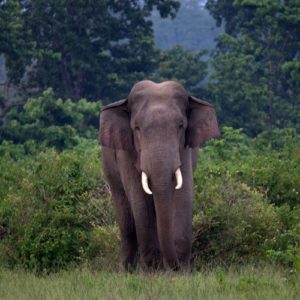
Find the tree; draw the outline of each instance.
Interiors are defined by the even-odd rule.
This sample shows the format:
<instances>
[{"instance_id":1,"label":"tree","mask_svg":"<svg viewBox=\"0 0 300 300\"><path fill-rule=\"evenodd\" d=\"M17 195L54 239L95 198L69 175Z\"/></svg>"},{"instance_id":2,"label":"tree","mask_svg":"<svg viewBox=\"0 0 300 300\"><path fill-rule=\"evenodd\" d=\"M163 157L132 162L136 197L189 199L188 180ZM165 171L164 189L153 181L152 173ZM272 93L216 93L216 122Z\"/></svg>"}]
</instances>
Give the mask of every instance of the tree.
<instances>
[{"instance_id":1,"label":"tree","mask_svg":"<svg viewBox=\"0 0 300 300\"><path fill-rule=\"evenodd\" d=\"M297 73L299 69L300 27L300 1L294 1L266 0L262 1L254 0L208 0L207 6L219 25L224 23L226 34L219 38L212 64L214 69L211 79L212 79L209 89L221 112L223 122L236 127L246 127L246 131L251 134L256 134L261 131L275 127L286 127L291 126L299 128L299 121L300 114L299 107L300 103L299 92L299 87L296 83Z\"/></svg>"},{"instance_id":2,"label":"tree","mask_svg":"<svg viewBox=\"0 0 300 300\"><path fill-rule=\"evenodd\" d=\"M197 93L199 89L200 82L204 79L207 74L207 62L202 58L207 52L204 50L194 53L188 50L184 50L181 46L176 46L171 49L167 51L160 51L159 66L157 70L154 75L154 80L158 81L171 80L177 80L181 82L185 87L188 91Z\"/></svg>"},{"instance_id":3,"label":"tree","mask_svg":"<svg viewBox=\"0 0 300 300\"><path fill-rule=\"evenodd\" d=\"M17 0L0 0L0 54L5 54L5 62L8 69L8 75L9 79L12 83L16 83L20 81L25 71L25 67L30 63L31 51L33 47L32 41L30 39L31 34L29 30L25 30L25 26L23 16L22 8L22 4Z\"/></svg>"},{"instance_id":4,"label":"tree","mask_svg":"<svg viewBox=\"0 0 300 300\"><path fill-rule=\"evenodd\" d=\"M162 17L174 16L179 6L178 0L147 0L143 1L133 0L116 1L112 0L50 0L46 2L41 0L9 0L0 2L1 15L10 21L0 23L0 32L10 23L9 35L0 35L0 45L7 37L6 46L0 49L5 55L6 59L13 62L22 61L19 72L8 64L10 78L14 78L19 83L23 77L23 86L27 92L41 91L48 87L53 87L56 95L77 100L83 97L91 99L118 97L135 81L143 77L156 67L154 58L157 54L153 45L152 23L149 18L151 12L156 6ZM15 41L22 42L29 55L29 60L24 61L24 51L14 52L9 49ZM24 66L27 66L27 78L24 82Z\"/></svg>"},{"instance_id":5,"label":"tree","mask_svg":"<svg viewBox=\"0 0 300 300\"><path fill-rule=\"evenodd\" d=\"M23 30L24 23L22 19L21 4L16 0L0 0L0 60L1 68L0 72L2 76L0 84L0 124L4 123L4 117L9 108L12 106L16 99L12 99L11 95L15 93L10 87L20 81L25 71L26 65L30 64L30 60L32 45L29 39L30 32ZM5 57L5 63L7 68L4 67L4 55Z\"/></svg>"},{"instance_id":6,"label":"tree","mask_svg":"<svg viewBox=\"0 0 300 300\"><path fill-rule=\"evenodd\" d=\"M15 143L13 144L21 143L28 147L36 143L41 146L54 147L60 150L71 147L77 144L80 137L96 139L98 130L99 114L99 103L93 102L89 102L84 99L80 99L76 103L70 99L64 100L60 98L55 99L53 91L50 87L42 93L42 95L36 98L30 98L21 109L14 107L7 113L6 120L6 124L0 127L0 143L6 140Z\"/></svg>"},{"instance_id":7,"label":"tree","mask_svg":"<svg viewBox=\"0 0 300 300\"><path fill-rule=\"evenodd\" d=\"M173 47L179 45L186 49L196 52L203 49L208 49L212 50L215 46L215 39L217 35L221 33L224 29L216 27L215 21L209 13L209 12L203 5L203 1L195 0L180 0L181 5L176 15L176 19L162 19L156 11L152 12L151 19L153 24L155 39L155 43L157 47L163 50L169 50Z\"/></svg>"}]
</instances>

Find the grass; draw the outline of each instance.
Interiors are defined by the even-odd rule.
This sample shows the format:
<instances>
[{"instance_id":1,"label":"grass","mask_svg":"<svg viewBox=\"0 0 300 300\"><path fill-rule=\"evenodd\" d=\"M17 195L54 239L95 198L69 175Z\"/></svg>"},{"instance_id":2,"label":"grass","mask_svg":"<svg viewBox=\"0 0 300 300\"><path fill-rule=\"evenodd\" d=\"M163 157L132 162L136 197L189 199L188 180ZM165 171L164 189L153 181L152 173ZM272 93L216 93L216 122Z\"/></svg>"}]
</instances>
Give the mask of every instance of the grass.
<instances>
[{"instance_id":1,"label":"grass","mask_svg":"<svg viewBox=\"0 0 300 300\"><path fill-rule=\"evenodd\" d=\"M211 299L215 300L222 299L274 299L300 299L300 274L289 274L285 271L270 267L259 269L244 266L242 269L225 271L221 269L203 272L195 272L190 275L157 274L144 274L140 273L130 274L114 272L96 272L86 269L78 269L45 276L39 276L22 271L16 271L0 270L0 300L9 299L13 300L24 299L73 299L169 299Z\"/></svg>"}]
</instances>

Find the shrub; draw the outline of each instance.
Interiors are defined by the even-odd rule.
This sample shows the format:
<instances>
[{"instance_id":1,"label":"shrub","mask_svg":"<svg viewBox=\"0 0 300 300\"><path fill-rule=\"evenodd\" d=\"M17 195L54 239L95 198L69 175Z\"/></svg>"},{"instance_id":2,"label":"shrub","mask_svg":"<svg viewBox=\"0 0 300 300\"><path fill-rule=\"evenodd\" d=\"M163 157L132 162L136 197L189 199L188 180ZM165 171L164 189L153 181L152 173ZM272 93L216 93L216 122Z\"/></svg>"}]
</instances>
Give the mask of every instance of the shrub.
<instances>
[{"instance_id":1,"label":"shrub","mask_svg":"<svg viewBox=\"0 0 300 300\"><path fill-rule=\"evenodd\" d=\"M264 151L267 149L274 150L278 152L289 151L293 152L297 148L299 151L300 143L300 136L297 132L295 128L285 128L281 129L275 128L274 130L268 131L263 132L257 136L254 140L254 144L257 149Z\"/></svg>"},{"instance_id":2,"label":"shrub","mask_svg":"<svg viewBox=\"0 0 300 300\"><path fill-rule=\"evenodd\" d=\"M100 226L95 226L91 236L91 244L89 248L89 252L88 255L90 259L88 262L89 266L93 269L110 270L114 270L118 269L119 263L119 257L120 239L119 230L118 226L116 224L112 225Z\"/></svg>"},{"instance_id":3,"label":"shrub","mask_svg":"<svg viewBox=\"0 0 300 300\"><path fill-rule=\"evenodd\" d=\"M289 204L292 207L300 204L300 136L292 129L277 129L262 134L255 139L250 140L242 133L240 129L234 130L225 126L222 130L222 138L212 141L203 149L199 168L202 168L204 173L211 172L226 172L230 174L238 180L245 183L253 189L258 190L266 195L271 202L277 205Z\"/></svg>"},{"instance_id":4,"label":"shrub","mask_svg":"<svg viewBox=\"0 0 300 300\"><path fill-rule=\"evenodd\" d=\"M287 204L293 207L300 204L300 157L293 157L293 155L285 156L283 154L269 151L267 156L266 154L249 156L244 162L239 165L235 165L234 170L235 177L246 183L251 187L259 190L264 193L271 202L277 205L282 205Z\"/></svg>"},{"instance_id":5,"label":"shrub","mask_svg":"<svg viewBox=\"0 0 300 300\"><path fill-rule=\"evenodd\" d=\"M271 131L251 140L242 134L241 130L234 130L230 128L224 128L222 137L218 140L209 142L202 150L195 176L194 226L195 232L195 254L200 262L220 261L226 264L232 261L242 261L248 257L258 257L291 267L297 265L299 258L299 224L300 184L300 160L299 151L300 139L293 129L284 129ZM239 243L240 240L243 245L242 249ZM232 204L231 199L237 199ZM286 220L299 220L292 222ZM257 208L261 207L261 211Z\"/></svg>"},{"instance_id":6,"label":"shrub","mask_svg":"<svg viewBox=\"0 0 300 300\"><path fill-rule=\"evenodd\" d=\"M274 207L265 201L263 195L256 191L252 190L245 184L239 182L227 175L218 176L214 175L205 176L205 181L202 186L203 176L196 175L196 193L194 201L194 207L193 222L194 232L193 255L198 267L202 264L221 264L228 265L243 262L251 258L263 257L263 250L261 246L266 239L273 237L279 225L279 220L276 214Z\"/></svg>"},{"instance_id":7,"label":"shrub","mask_svg":"<svg viewBox=\"0 0 300 300\"><path fill-rule=\"evenodd\" d=\"M60 150L72 147L78 143L78 137L91 138L97 138L98 122L100 108L100 104L89 102L84 99L74 102L69 99L65 100L61 99L54 99L53 91L49 88L43 92L42 96L35 98L30 98L23 107L15 108L11 109L6 115L6 122L5 126L0 127L0 142L4 140L10 140L16 143L25 143L28 141L35 141L46 147L55 147Z\"/></svg>"},{"instance_id":8,"label":"shrub","mask_svg":"<svg viewBox=\"0 0 300 300\"><path fill-rule=\"evenodd\" d=\"M269 261L281 264L285 266L295 268L300 272L300 206L296 207L292 210L288 205L284 205L277 209L277 213L281 221L281 225L276 232L276 233L271 239L267 239L264 244L265 252L267 257Z\"/></svg>"},{"instance_id":9,"label":"shrub","mask_svg":"<svg viewBox=\"0 0 300 300\"><path fill-rule=\"evenodd\" d=\"M14 266L20 265L31 270L42 271L55 271L72 263L78 263L91 258L95 253L91 250L94 246L93 232L100 222L108 224L112 221L111 209L104 214L94 207L109 207L107 195L104 190L104 184L101 180L100 172L99 153L97 143L89 143L93 145L85 145L71 151L65 151L60 154L50 149L37 155L35 159L26 159L15 162L11 159L9 163L11 169L7 166L7 173L12 172L9 176L2 173L0 177L2 183L6 181L13 184L13 188L6 188L2 190L2 197L0 201L0 256L3 264ZM19 177L11 179L14 175Z\"/></svg>"}]
</instances>

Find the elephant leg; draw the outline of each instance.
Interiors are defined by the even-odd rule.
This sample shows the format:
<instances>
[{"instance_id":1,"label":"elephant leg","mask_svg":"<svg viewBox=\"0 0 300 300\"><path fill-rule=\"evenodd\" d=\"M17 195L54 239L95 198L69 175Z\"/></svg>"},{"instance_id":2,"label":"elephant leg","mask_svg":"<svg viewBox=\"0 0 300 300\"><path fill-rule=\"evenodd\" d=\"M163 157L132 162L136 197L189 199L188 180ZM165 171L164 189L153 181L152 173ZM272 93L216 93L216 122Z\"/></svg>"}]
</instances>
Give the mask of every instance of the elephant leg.
<instances>
[{"instance_id":1,"label":"elephant leg","mask_svg":"<svg viewBox=\"0 0 300 300\"><path fill-rule=\"evenodd\" d=\"M119 152L117 158L119 162L122 183L125 188L127 197L129 201L134 220L136 236L138 245L138 249L141 261L142 268L146 270L158 268L160 265L160 255L157 235L154 203L152 196L146 195L142 188L141 181L141 177L139 173L135 168L129 153L122 151L124 152Z\"/></svg>"},{"instance_id":2,"label":"elephant leg","mask_svg":"<svg viewBox=\"0 0 300 300\"><path fill-rule=\"evenodd\" d=\"M176 252L179 261L180 267L183 271L188 271L190 267L190 263L192 240L192 213L191 202L187 204L187 199L182 201L183 197L179 194L177 198L176 196L177 206L174 215L174 240ZM186 205L189 206L187 209Z\"/></svg>"},{"instance_id":3,"label":"elephant leg","mask_svg":"<svg viewBox=\"0 0 300 300\"><path fill-rule=\"evenodd\" d=\"M152 269L156 269L160 267L161 263L160 253L156 227L156 221L154 204L152 196L147 196L139 187L141 183L137 182L134 189L129 192L130 196L128 195L132 210L134 218L136 234L138 245L138 249L141 261L142 268L147 271Z\"/></svg>"},{"instance_id":4,"label":"elephant leg","mask_svg":"<svg viewBox=\"0 0 300 300\"><path fill-rule=\"evenodd\" d=\"M192 240L192 209L193 187L192 160L190 159L191 155L190 150L186 150L182 158L182 164L181 168L183 177L183 185L180 190L176 190L174 194L173 209L173 228L175 248L180 265L181 270L186 271L190 271L190 263Z\"/></svg>"},{"instance_id":5,"label":"elephant leg","mask_svg":"<svg viewBox=\"0 0 300 300\"><path fill-rule=\"evenodd\" d=\"M137 240L134 220L130 206L124 191L122 188L117 191L112 191L112 196L115 207L117 219L119 225L121 238L121 262L125 270L130 271L136 268L137 248Z\"/></svg>"},{"instance_id":6,"label":"elephant leg","mask_svg":"<svg viewBox=\"0 0 300 300\"><path fill-rule=\"evenodd\" d=\"M162 267L162 261L159 249L159 245L158 241L156 225L155 210L152 196L144 196L144 204L140 207L136 207L134 211L136 215L135 220L136 226L136 230L138 242L142 268L147 271L161 269Z\"/></svg>"},{"instance_id":7,"label":"elephant leg","mask_svg":"<svg viewBox=\"0 0 300 300\"><path fill-rule=\"evenodd\" d=\"M180 267L183 271L189 271L190 267L190 263L192 240L192 212L191 203L187 203L187 199L181 202L182 196L180 196L176 199L177 203L177 207L174 214L174 221L173 221L175 229L174 230L174 242L177 256L179 261ZM190 207L185 207L186 204Z\"/></svg>"},{"instance_id":8,"label":"elephant leg","mask_svg":"<svg viewBox=\"0 0 300 300\"><path fill-rule=\"evenodd\" d=\"M108 181L112 194L112 198L115 208L117 220L120 229L121 241L121 262L125 269L128 270L134 269L136 265L137 249L137 242L134 219L133 216L132 211L121 180L120 173L118 165L116 158L116 151L109 148L103 147L102 152L103 170L107 181Z\"/></svg>"}]
</instances>

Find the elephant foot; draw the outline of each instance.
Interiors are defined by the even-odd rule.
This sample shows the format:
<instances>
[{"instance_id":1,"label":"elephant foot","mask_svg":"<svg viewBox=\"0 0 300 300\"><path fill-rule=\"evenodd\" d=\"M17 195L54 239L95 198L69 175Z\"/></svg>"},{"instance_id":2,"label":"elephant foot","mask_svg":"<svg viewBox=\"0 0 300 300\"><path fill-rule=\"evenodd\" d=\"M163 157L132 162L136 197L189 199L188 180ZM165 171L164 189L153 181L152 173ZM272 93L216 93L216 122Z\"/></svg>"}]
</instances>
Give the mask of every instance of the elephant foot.
<instances>
[{"instance_id":1,"label":"elephant foot","mask_svg":"<svg viewBox=\"0 0 300 300\"><path fill-rule=\"evenodd\" d=\"M177 259L175 260L170 260L170 259L168 260L164 258L163 261L164 269L167 271L172 271L176 272L180 270L180 265L178 260Z\"/></svg>"},{"instance_id":2,"label":"elephant foot","mask_svg":"<svg viewBox=\"0 0 300 300\"><path fill-rule=\"evenodd\" d=\"M123 271L130 273L133 273L136 269L136 265L137 265L136 263L122 262L122 267Z\"/></svg>"},{"instance_id":3,"label":"elephant foot","mask_svg":"<svg viewBox=\"0 0 300 300\"><path fill-rule=\"evenodd\" d=\"M141 263L143 271L148 272L156 271L158 270L162 270L163 268L163 262L159 250L156 249L154 250L143 251L143 253L141 253Z\"/></svg>"},{"instance_id":4,"label":"elephant foot","mask_svg":"<svg viewBox=\"0 0 300 300\"><path fill-rule=\"evenodd\" d=\"M191 239L189 238L182 238L182 237L175 240L175 247L177 256L179 261L180 269L183 273L189 273L191 269L190 265L191 255Z\"/></svg>"},{"instance_id":5,"label":"elephant foot","mask_svg":"<svg viewBox=\"0 0 300 300\"><path fill-rule=\"evenodd\" d=\"M135 246L129 246L125 247L123 246L121 250L121 263L125 271L132 272L136 269L137 261L137 250Z\"/></svg>"}]
</instances>

